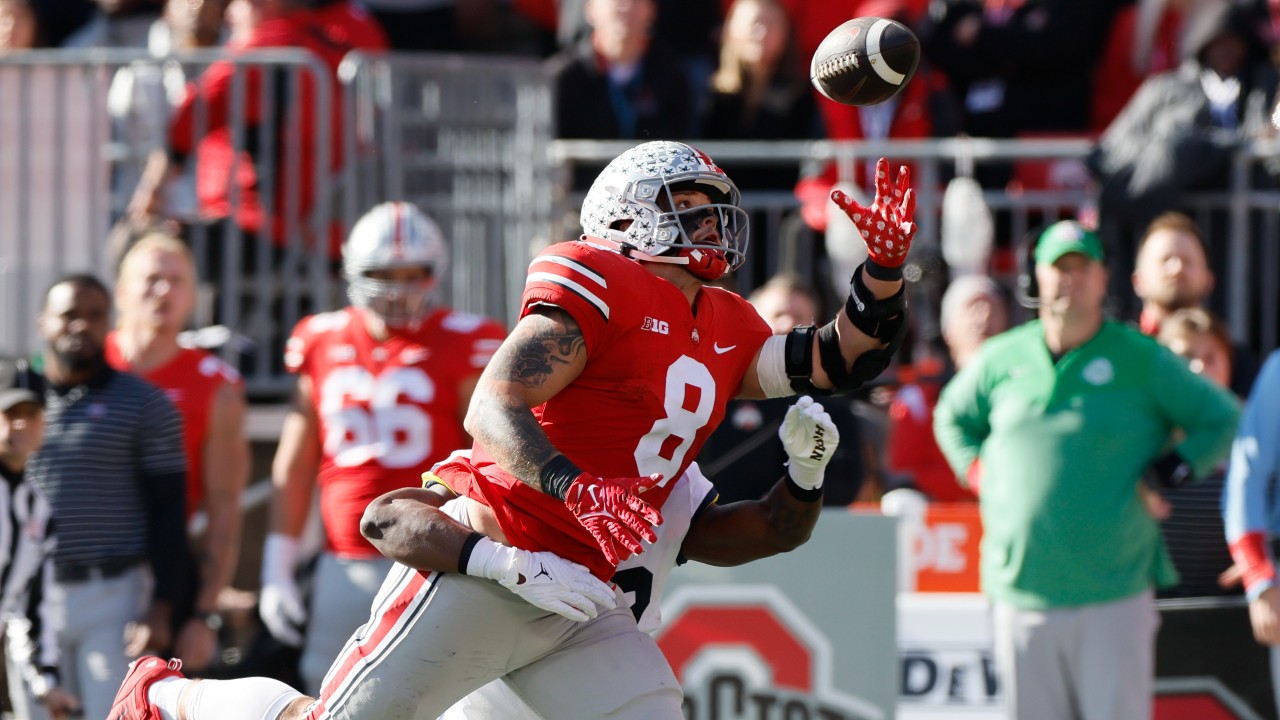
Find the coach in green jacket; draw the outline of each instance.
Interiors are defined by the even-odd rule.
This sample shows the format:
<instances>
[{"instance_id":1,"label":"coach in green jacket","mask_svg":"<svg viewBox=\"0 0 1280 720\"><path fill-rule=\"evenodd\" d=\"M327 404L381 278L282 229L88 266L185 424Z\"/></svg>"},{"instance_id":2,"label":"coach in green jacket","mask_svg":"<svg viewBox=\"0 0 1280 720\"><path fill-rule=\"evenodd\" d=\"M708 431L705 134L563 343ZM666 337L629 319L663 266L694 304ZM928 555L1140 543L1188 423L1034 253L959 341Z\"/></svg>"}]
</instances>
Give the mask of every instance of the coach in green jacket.
<instances>
[{"instance_id":1,"label":"coach in green jacket","mask_svg":"<svg viewBox=\"0 0 1280 720\"><path fill-rule=\"evenodd\" d=\"M986 341L979 353L945 388L934 415L937 441L958 475L979 493L984 533L981 548L982 591L992 600L996 657L1009 718L1142 720L1151 716L1155 632L1159 624L1152 588L1176 582L1176 572L1163 545L1157 521L1146 512L1138 491L1142 475L1153 466L1174 482L1193 479L1209 471L1228 454L1239 411L1231 394L1191 372L1186 363L1131 326L1103 318L1103 305L1108 279L1099 236L1071 221L1053 224L1040 236L1034 253L1040 301L1039 318Z\"/></svg>"}]
</instances>

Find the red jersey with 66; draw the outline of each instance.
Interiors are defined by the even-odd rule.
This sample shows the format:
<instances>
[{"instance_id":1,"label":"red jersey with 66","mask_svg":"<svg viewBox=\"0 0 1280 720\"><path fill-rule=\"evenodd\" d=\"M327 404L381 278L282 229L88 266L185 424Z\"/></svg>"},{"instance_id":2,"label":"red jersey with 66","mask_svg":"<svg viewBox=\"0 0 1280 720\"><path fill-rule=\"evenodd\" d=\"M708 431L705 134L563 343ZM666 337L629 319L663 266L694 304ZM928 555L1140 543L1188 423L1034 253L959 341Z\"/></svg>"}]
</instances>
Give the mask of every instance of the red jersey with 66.
<instances>
[{"instance_id":1,"label":"red jersey with 66","mask_svg":"<svg viewBox=\"0 0 1280 720\"><path fill-rule=\"evenodd\" d=\"M380 554L360 535L359 520L369 501L394 488L418 486L422 470L466 443L457 387L463 382L478 375L506 335L497 323L482 317L439 308L428 314L416 331L392 334L385 342L376 341L367 331L360 309L350 308L311 316L299 322L286 346L285 363L289 371L305 375L313 385L313 395L323 446L318 482L321 495L321 511L330 550L345 557L375 557Z\"/></svg>"}]
</instances>

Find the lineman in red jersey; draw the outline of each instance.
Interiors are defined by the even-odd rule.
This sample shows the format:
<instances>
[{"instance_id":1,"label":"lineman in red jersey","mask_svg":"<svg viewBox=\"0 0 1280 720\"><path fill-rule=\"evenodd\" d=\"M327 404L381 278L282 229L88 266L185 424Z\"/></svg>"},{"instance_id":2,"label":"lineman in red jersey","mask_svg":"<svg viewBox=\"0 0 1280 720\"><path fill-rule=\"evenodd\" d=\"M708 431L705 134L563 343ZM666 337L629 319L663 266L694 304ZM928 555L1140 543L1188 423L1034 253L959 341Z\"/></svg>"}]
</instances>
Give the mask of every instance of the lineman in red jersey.
<instances>
[{"instance_id":1,"label":"lineman in red jersey","mask_svg":"<svg viewBox=\"0 0 1280 720\"><path fill-rule=\"evenodd\" d=\"M914 200L904 168L892 183L885 160L878 166L876 202L864 209L838 191L832 196L864 234L870 258L853 277L849 300L824 328L802 327L774 337L741 297L703 286L743 260L747 225L736 187L704 153L681 143L658 141L637 146L619 156L601 173L583 203L583 241L554 247L531 264L522 318L482 374L465 422L476 441L471 462L453 461L436 470L442 480L476 504L489 504L505 539L524 551L553 551L607 579L618 562L653 541L658 508L713 426L730 396L777 397L803 392L850 391L883 370L906 331L901 272L914 230ZM568 691L561 700L580 704L564 717L682 718L680 688L661 653L625 607L598 606L594 621L579 623L525 602L497 583L467 574L393 573L379 592L370 619L339 654L315 703L277 694L282 704L263 717L352 718L434 717L472 689L534 663L553 675L580 648L589 646L599 660L573 679L589 691ZM177 673L153 657L126 680L117 707L146 707L147 685ZM808 502L821 502L821 490L788 483L785 490ZM463 547L457 566L469 569L479 536ZM633 435L626 437L613 423L626 423ZM145 710L121 717L148 717Z\"/></svg>"},{"instance_id":2,"label":"lineman in red jersey","mask_svg":"<svg viewBox=\"0 0 1280 720\"><path fill-rule=\"evenodd\" d=\"M269 630L284 643L304 646L299 668L307 688L317 690L331 661L360 623L391 564L360 535L359 521L368 502L391 489L417 485L421 470L469 441L461 422L480 372L500 343L505 331L493 321L429 304L438 277L446 273L446 247L438 226L412 205L396 202L377 205L356 223L342 252L352 305L342 310L308 317L300 321L286 347L285 366L299 376L296 397L283 429L272 471L277 488L263 560L261 614ZM302 534L317 485L325 538L308 613L293 575L299 559L298 537ZM305 641L299 626L310 616Z\"/></svg>"},{"instance_id":3,"label":"lineman in red jersey","mask_svg":"<svg viewBox=\"0 0 1280 720\"><path fill-rule=\"evenodd\" d=\"M218 596L231 583L238 557L241 525L240 499L249 474L249 449L245 434L246 397L239 372L210 352L180 344L179 334L186 326L195 307L196 272L189 248L178 239L159 233L141 238L123 257L116 287L117 329L107 336L105 351L108 364L119 370L132 372L164 390L182 417L187 468L187 522L199 510L204 510L206 523L194 546L196 561L181 607L174 608L172 653L198 672L212 664L217 648ZM155 638L137 637L128 649L134 654L153 646Z\"/></svg>"}]
</instances>

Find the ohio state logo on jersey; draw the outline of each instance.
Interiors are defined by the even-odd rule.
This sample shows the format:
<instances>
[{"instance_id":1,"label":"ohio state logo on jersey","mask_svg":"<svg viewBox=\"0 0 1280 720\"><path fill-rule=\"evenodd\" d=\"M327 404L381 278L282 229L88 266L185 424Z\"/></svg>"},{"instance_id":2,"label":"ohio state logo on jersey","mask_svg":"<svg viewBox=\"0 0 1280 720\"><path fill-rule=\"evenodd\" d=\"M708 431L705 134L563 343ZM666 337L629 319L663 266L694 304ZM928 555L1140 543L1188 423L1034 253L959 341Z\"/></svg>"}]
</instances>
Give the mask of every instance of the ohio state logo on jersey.
<instances>
[{"instance_id":1,"label":"ohio state logo on jersey","mask_svg":"<svg viewBox=\"0 0 1280 720\"><path fill-rule=\"evenodd\" d=\"M655 638L684 689L686 717L716 720L744 717L739 709L752 706L762 718L826 718L830 720L879 719L885 715L880 708L868 701L836 689L833 680L833 654L829 639L777 588L770 586L690 586L679 589L664 606L665 623Z\"/></svg>"}]
</instances>

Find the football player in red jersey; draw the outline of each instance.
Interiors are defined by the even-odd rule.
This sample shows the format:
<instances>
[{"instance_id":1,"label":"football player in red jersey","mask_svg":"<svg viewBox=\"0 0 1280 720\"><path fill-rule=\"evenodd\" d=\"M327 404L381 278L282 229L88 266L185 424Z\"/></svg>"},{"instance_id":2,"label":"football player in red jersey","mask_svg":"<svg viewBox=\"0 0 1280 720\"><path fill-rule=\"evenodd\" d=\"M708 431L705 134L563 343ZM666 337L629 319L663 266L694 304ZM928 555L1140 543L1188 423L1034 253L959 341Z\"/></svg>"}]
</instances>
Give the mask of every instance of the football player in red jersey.
<instances>
[{"instance_id":1,"label":"football player in red jersey","mask_svg":"<svg viewBox=\"0 0 1280 720\"><path fill-rule=\"evenodd\" d=\"M200 509L207 520L194 548L196 560L181 607L174 608L172 653L194 669L203 670L213 662L217 648L216 629L222 625L217 605L220 592L232 581L239 552L241 521L240 499L249 475L250 454L245 432L246 398L239 372L209 351L184 345L179 338L196 306L196 270L189 248L180 240L158 232L139 239L122 258L116 290L117 328L107 336L105 351L108 364L119 370L132 372L164 390L182 417L187 465L187 522ZM155 647L150 637L135 636L128 650L134 654Z\"/></svg>"},{"instance_id":2,"label":"football player in red jersey","mask_svg":"<svg viewBox=\"0 0 1280 720\"><path fill-rule=\"evenodd\" d=\"M822 504L797 499L786 483L818 489L840 440L837 428L822 407L805 396L789 409L778 432L789 459L786 475L761 499L719 505L716 489L693 462L674 484L663 508L663 524L655 529L656 541L620 564L613 578L618 596L581 566L544 552L530 552L493 542L503 540L491 511L452 494L431 471L423 475L427 487L394 490L371 503L362 520L362 532L386 555L399 562L398 573L466 571L495 580L543 610L581 621L598 611L593 604L619 603L631 612L641 632L654 633L661 625L660 602L667 575L674 566L690 560L721 566L738 565L794 549L807 540L817 522ZM582 693L564 692L567 682L580 682L597 670L612 686L618 683L608 665L610 646L575 643L542 662L537 660L473 692L442 715L441 719L594 717L606 709L582 700ZM228 681L186 680L158 658L150 658L134 677L169 677L173 680L148 686L138 704L187 720L219 720L221 708L234 702L243 717L286 720L302 718L313 700L274 682L252 677ZM460 551L477 531L489 535L474 546L468 568L457 567ZM257 691L274 686L277 695L260 696ZM586 622L612 622L606 614ZM246 694L256 698L256 705L243 702ZM634 679L624 679L627 688L636 686Z\"/></svg>"},{"instance_id":3,"label":"football player in red jersey","mask_svg":"<svg viewBox=\"0 0 1280 720\"><path fill-rule=\"evenodd\" d=\"M368 502L391 489L417 485L421 471L469 441L461 422L481 370L502 341L504 329L491 320L433 305L430 300L439 278L447 272L446 246L438 226L411 204L391 201L374 207L355 224L342 252L351 305L339 311L310 316L299 322L286 346L285 367L298 375L297 392L284 424L272 471L276 489L263 556L260 614L271 633L284 643L303 647L299 670L308 689L317 690L331 661L363 619L390 565L360 534L359 521ZM299 542L318 486L325 543L317 567L308 609L294 577L300 557Z\"/></svg>"},{"instance_id":4,"label":"football player in red jersey","mask_svg":"<svg viewBox=\"0 0 1280 720\"><path fill-rule=\"evenodd\" d=\"M914 200L905 168L891 181L885 160L878 164L876 201L865 209L837 191L832 199L850 216L868 245L869 259L853 276L849 299L836 318L822 328L804 327L775 337L749 304L737 295L704 284L742 263L748 234L737 188L707 155L683 143L660 141L642 144L618 156L599 176L583 202L583 239L550 247L530 265L521 319L481 376L466 419L475 441L471 458L455 458L436 469L441 482L468 499L468 509L487 505L502 535L523 552L549 551L609 579L620 561L655 540L662 504L733 396L778 397L803 392L849 391L881 373L904 336L906 318L901 268L914 233ZM607 692L566 692L561 699L581 702L567 717L681 718L681 690L657 647L625 607L597 606L594 621L580 623L513 597L487 570L491 550L477 533L461 550L457 564L465 573L392 572L374 603L372 616L337 657L315 702L284 693L273 696L269 718L301 712L305 718L434 717L472 689L534 663L549 674L576 648L591 647L597 662L573 679L587 688L609 687ZM177 671L155 657L137 666L118 696L119 707L148 707L148 685ZM782 484L800 502L820 503L821 490L791 477Z\"/></svg>"}]
</instances>

